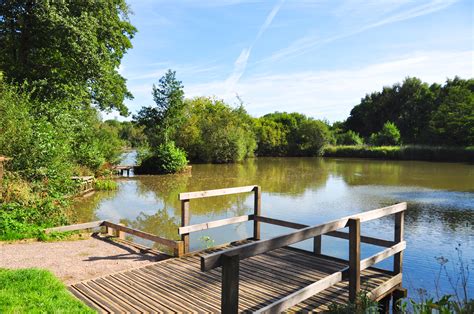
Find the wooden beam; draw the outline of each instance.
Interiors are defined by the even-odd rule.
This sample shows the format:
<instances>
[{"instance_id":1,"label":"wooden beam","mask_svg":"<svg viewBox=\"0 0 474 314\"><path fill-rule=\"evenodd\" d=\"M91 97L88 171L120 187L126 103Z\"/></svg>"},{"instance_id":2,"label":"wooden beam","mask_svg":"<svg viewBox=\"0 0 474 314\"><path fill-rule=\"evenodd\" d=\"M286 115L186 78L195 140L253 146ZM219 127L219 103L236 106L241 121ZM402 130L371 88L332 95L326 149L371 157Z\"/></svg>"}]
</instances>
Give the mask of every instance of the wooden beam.
<instances>
[{"instance_id":1,"label":"wooden beam","mask_svg":"<svg viewBox=\"0 0 474 314\"><path fill-rule=\"evenodd\" d=\"M242 215L244 216L233 217L214 221L198 224L191 225L179 228L178 231L180 235L209 229L223 226L231 224L245 222L253 219L254 215Z\"/></svg>"},{"instance_id":2,"label":"wooden beam","mask_svg":"<svg viewBox=\"0 0 474 314\"><path fill-rule=\"evenodd\" d=\"M370 237L361 235L361 242L378 246L385 247L390 247L397 243L393 241L387 240ZM326 234L324 235L328 236L340 238L345 239L349 239L349 235L347 232L337 231L333 231Z\"/></svg>"},{"instance_id":3,"label":"wooden beam","mask_svg":"<svg viewBox=\"0 0 474 314\"><path fill-rule=\"evenodd\" d=\"M260 216L261 214L261 187L259 186L255 186L254 191L254 216ZM260 222L255 220L254 221L253 236L255 240L260 240Z\"/></svg>"},{"instance_id":4,"label":"wooden beam","mask_svg":"<svg viewBox=\"0 0 474 314\"><path fill-rule=\"evenodd\" d=\"M403 241L374 255L365 259L360 262L360 269L361 271L393 255L402 251L406 248L406 243L407 242Z\"/></svg>"},{"instance_id":5,"label":"wooden beam","mask_svg":"<svg viewBox=\"0 0 474 314\"><path fill-rule=\"evenodd\" d=\"M358 218L355 219L351 218L348 223L349 227L349 301L354 303L360 291L360 273L361 269L360 256L360 219Z\"/></svg>"},{"instance_id":6,"label":"wooden beam","mask_svg":"<svg viewBox=\"0 0 474 314\"><path fill-rule=\"evenodd\" d=\"M233 255L238 255L243 259L270 251L279 248L293 244L298 242L344 228L347 226L349 219L359 219L362 223L362 217L365 221L400 212L406 209L406 203L401 203L390 206L343 218L319 225L308 227L266 240L262 240L226 250L206 255L201 257L201 270L206 271L221 266L220 256L224 254ZM261 217L254 217L254 219L261 219Z\"/></svg>"},{"instance_id":7,"label":"wooden beam","mask_svg":"<svg viewBox=\"0 0 474 314\"><path fill-rule=\"evenodd\" d=\"M189 200L199 198L203 198L217 196L228 195L248 192L252 192L257 186L253 185L252 186L248 186L231 188L211 190L194 192L180 193L179 196L179 200Z\"/></svg>"},{"instance_id":8,"label":"wooden beam","mask_svg":"<svg viewBox=\"0 0 474 314\"><path fill-rule=\"evenodd\" d=\"M328 276L301 289L275 302L268 305L261 309L254 312L255 313L280 313L293 306L332 286L336 284L342 280L342 273L343 272L339 271Z\"/></svg>"},{"instance_id":9,"label":"wooden beam","mask_svg":"<svg viewBox=\"0 0 474 314\"><path fill-rule=\"evenodd\" d=\"M184 227L189 225L190 217L189 209L190 205L189 200L182 200L181 203L181 227ZM182 234L181 235L181 239L183 242L184 247L183 245L184 252L185 254L189 252L189 246L190 248L189 241L189 233L184 233Z\"/></svg>"},{"instance_id":10,"label":"wooden beam","mask_svg":"<svg viewBox=\"0 0 474 314\"><path fill-rule=\"evenodd\" d=\"M239 257L235 255L233 256L223 255L222 279L221 300L221 313L238 313L239 297Z\"/></svg>"},{"instance_id":11,"label":"wooden beam","mask_svg":"<svg viewBox=\"0 0 474 314\"><path fill-rule=\"evenodd\" d=\"M294 229L301 229L309 227L309 225L306 225L283 220L281 220L273 218L261 216L255 216L254 218L255 220L260 222L272 224Z\"/></svg>"},{"instance_id":12,"label":"wooden beam","mask_svg":"<svg viewBox=\"0 0 474 314\"><path fill-rule=\"evenodd\" d=\"M163 245L167 246L171 248L177 248L178 246L178 241L171 240L163 238L160 237L149 233L123 226L113 223L104 220L103 225L107 227L112 228L115 230L122 231L128 234L131 234L145 239L150 240Z\"/></svg>"},{"instance_id":13,"label":"wooden beam","mask_svg":"<svg viewBox=\"0 0 474 314\"><path fill-rule=\"evenodd\" d=\"M59 232L74 231L87 229L99 227L103 225L104 221L100 220L101 221L97 221L91 222L78 224L63 226L45 229L44 232L47 234L53 232Z\"/></svg>"},{"instance_id":14,"label":"wooden beam","mask_svg":"<svg viewBox=\"0 0 474 314\"><path fill-rule=\"evenodd\" d=\"M313 238L313 254L317 255L321 254L322 250L322 236L320 235Z\"/></svg>"},{"instance_id":15,"label":"wooden beam","mask_svg":"<svg viewBox=\"0 0 474 314\"><path fill-rule=\"evenodd\" d=\"M404 235L404 212L400 212L395 215L395 220L394 241L397 243L403 241ZM402 273L403 267L403 252L400 252L395 255L394 260L394 273L399 274L397 273Z\"/></svg>"},{"instance_id":16,"label":"wooden beam","mask_svg":"<svg viewBox=\"0 0 474 314\"><path fill-rule=\"evenodd\" d=\"M373 300L377 300L384 297L389 291L393 290L394 287L401 284L402 280L402 274L398 274L396 275L374 289L367 294L368 297Z\"/></svg>"}]
</instances>

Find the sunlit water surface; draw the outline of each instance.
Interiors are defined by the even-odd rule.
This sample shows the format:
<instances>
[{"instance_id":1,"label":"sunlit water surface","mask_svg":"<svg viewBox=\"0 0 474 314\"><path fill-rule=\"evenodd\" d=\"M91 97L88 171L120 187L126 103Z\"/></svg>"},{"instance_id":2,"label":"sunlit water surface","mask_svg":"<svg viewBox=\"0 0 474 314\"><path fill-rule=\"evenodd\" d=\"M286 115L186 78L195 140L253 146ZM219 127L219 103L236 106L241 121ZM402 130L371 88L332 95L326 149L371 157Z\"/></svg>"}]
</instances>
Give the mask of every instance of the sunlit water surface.
<instances>
[{"instance_id":1,"label":"sunlit water surface","mask_svg":"<svg viewBox=\"0 0 474 314\"><path fill-rule=\"evenodd\" d=\"M411 296L416 297L420 288L433 295L439 290L443 293L452 293L450 281L446 275L442 273L437 289L435 283L440 267L438 257L443 256L449 260L446 266L453 282L457 279L457 246L461 249L464 261L469 265L472 273L468 286L469 295L474 298L474 166L460 163L438 163L407 161L384 161L361 159L295 158L257 158L238 164L223 165L195 164L189 174L159 176L138 176L120 180L118 191L101 192L77 201L75 208L79 221L106 220L124 223L135 228L169 238L178 238L177 231L180 221L180 204L177 197L180 192L204 190L257 184L262 187L262 215L312 225L321 223L352 214L406 201L408 205L405 221L405 236L407 247L404 257L404 286L408 288ZM190 204L191 224L252 213L254 197L250 194L192 200ZM252 223L242 223L191 234L191 249L202 248L210 243L203 238L207 236L217 244L250 237L252 232ZM393 240L393 215L379 220L362 223L361 234ZM323 253L344 258L348 256L347 241L323 236ZM262 223L262 237L267 238L293 230ZM365 258L383 249L363 243L361 257ZM392 259L377 265L388 269L392 267ZM309 240L296 245L308 249L312 248ZM128 164L133 158L133 152L125 157Z\"/></svg>"}]
</instances>

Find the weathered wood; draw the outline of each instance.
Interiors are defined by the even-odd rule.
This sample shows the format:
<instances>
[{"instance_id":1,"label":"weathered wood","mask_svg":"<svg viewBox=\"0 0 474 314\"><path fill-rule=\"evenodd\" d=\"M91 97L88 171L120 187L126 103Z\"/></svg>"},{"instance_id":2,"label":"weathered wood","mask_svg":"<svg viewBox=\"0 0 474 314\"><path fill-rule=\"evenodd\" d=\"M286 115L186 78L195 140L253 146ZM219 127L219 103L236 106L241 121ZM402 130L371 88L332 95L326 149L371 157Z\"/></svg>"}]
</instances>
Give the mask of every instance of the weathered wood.
<instances>
[{"instance_id":1,"label":"weathered wood","mask_svg":"<svg viewBox=\"0 0 474 314\"><path fill-rule=\"evenodd\" d=\"M259 186L255 186L254 189L254 216L260 216L261 214L261 187ZM256 220L254 220L254 228L253 233L255 241L256 240L260 240L260 222Z\"/></svg>"},{"instance_id":2,"label":"weathered wood","mask_svg":"<svg viewBox=\"0 0 474 314\"><path fill-rule=\"evenodd\" d=\"M234 256L223 255L222 275L221 304L221 313L238 313L239 297L239 257L234 255Z\"/></svg>"},{"instance_id":3,"label":"weathered wood","mask_svg":"<svg viewBox=\"0 0 474 314\"><path fill-rule=\"evenodd\" d=\"M160 244L167 246L171 248L177 248L178 246L178 241L171 240L163 238L160 237L149 233L123 226L113 223L104 220L103 224L104 226L130 234L149 240L153 241Z\"/></svg>"},{"instance_id":4,"label":"weathered wood","mask_svg":"<svg viewBox=\"0 0 474 314\"><path fill-rule=\"evenodd\" d=\"M173 253L175 257L180 257L184 255L184 242L182 241L176 241L178 242L178 246L175 248L174 249Z\"/></svg>"},{"instance_id":5,"label":"weathered wood","mask_svg":"<svg viewBox=\"0 0 474 314\"><path fill-rule=\"evenodd\" d=\"M389 308L390 310L390 305L391 295L387 295L378 302L379 304L379 309L378 313L383 314L388 314L390 313Z\"/></svg>"},{"instance_id":6,"label":"weathered wood","mask_svg":"<svg viewBox=\"0 0 474 314\"><path fill-rule=\"evenodd\" d=\"M326 277L303 288L262 308L254 313L280 313L293 306L303 301L328 288L336 284L342 280L342 272L337 272Z\"/></svg>"},{"instance_id":7,"label":"weathered wood","mask_svg":"<svg viewBox=\"0 0 474 314\"><path fill-rule=\"evenodd\" d=\"M360 273L361 269L360 256L360 218L354 219L349 219L348 225L349 225L349 302L355 302L355 301L360 290Z\"/></svg>"},{"instance_id":8,"label":"weathered wood","mask_svg":"<svg viewBox=\"0 0 474 314\"><path fill-rule=\"evenodd\" d=\"M203 198L217 196L228 195L248 192L252 192L257 187L253 185L252 186L248 186L231 188L211 190L194 192L180 193L179 196L179 200L183 201L184 200L189 200L199 198Z\"/></svg>"},{"instance_id":9,"label":"weathered wood","mask_svg":"<svg viewBox=\"0 0 474 314\"><path fill-rule=\"evenodd\" d=\"M189 211L190 205L189 200L182 200L181 203L181 227L184 227L189 225L190 218L189 214L190 215ZM187 234L181 234L181 239L183 242L184 248L183 246L184 252L185 254L189 252L189 233L185 233Z\"/></svg>"},{"instance_id":10,"label":"weathered wood","mask_svg":"<svg viewBox=\"0 0 474 314\"><path fill-rule=\"evenodd\" d=\"M406 243L407 242L403 241L399 243L376 254L372 256L362 260L360 263L360 269L363 270L381 261L402 251L406 248Z\"/></svg>"},{"instance_id":11,"label":"weathered wood","mask_svg":"<svg viewBox=\"0 0 474 314\"><path fill-rule=\"evenodd\" d=\"M269 239L247 244L239 247L230 249L225 251L225 254L234 255L239 255L241 259L247 258L259 254L270 251L274 249L286 246L333 231L346 227L349 219L359 219L361 222L379 218L388 215L400 212L406 209L406 203L400 203L395 205L382 208L343 218L319 225L307 227L290 233ZM219 259L223 252L218 252L201 257L201 270L206 271L221 266L221 263Z\"/></svg>"},{"instance_id":12,"label":"weathered wood","mask_svg":"<svg viewBox=\"0 0 474 314\"><path fill-rule=\"evenodd\" d=\"M119 239L124 240L125 240L125 232L124 234L123 230L117 229L117 233L116 235ZM119 225L121 226L125 226L124 225L120 223Z\"/></svg>"},{"instance_id":13,"label":"weathered wood","mask_svg":"<svg viewBox=\"0 0 474 314\"><path fill-rule=\"evenodd\" d=\"M244 215L242 216L234 217L218 220L217 220L210 222L191 225L179 228L178 231L180 235L184 234L188 234L192 232L200 231L232 224L244 222L248 221L253 219L254 215Z\"/></svg>"},{"instance_id":14,"label":"weathered wood","mask_svg":"<svg viewBox=\"0 0 474 314\"><path fill-rule=\"evenodd\" d=\"M277 219L263 216L255 216L254 218L255 220L260 222L267 223L284 227L295 229L301 229L309 227L309 225L308 225L282 220Z\"/></svg>"},{"instance_id":15,"label":"weathered wood","mask_svg":"<svg viewBox=\"0 0 474 314\"><path fill-rule=\"evenodd\" d=\"M73 231L82 230L99 227L103 225L104 221L100 220L101 221L97 221L91 222L78 224L63 226L51 228L48 228L44 230L45 233L58 232L62 232Z\"/></svg>"},{"instance_id":16,"label":"weathered wood","mask_svg":"<svg viewBox=\"0 0 474 314\"><path fill-rule=\"evenodd\" d=\"M320 235L313 238L313 253L316 254L321 254L322 250L322 236Z\"/></svg>"},{"instance_id":17,"label":"weathered wood","mask_svg":"<svg viewBox=\"0 0 474 314\"><path fill-rule=\"evenodd\" d=\"M395 219L394 242L398 243L399 242L403 241L404 235L404 212L400 212L395 215ZM394 273L398 274L402 273L403 267L403 252L398 252L394 257Z\"/></svg>"},{"instance_id":18,"label":"weathered wood","mask_svg":"<svg viewBox=\"0 0 474 314\"><path fill-rule=\"evenodd\" d=\"M361 235L361 242L378 246L386 247L390 247L397 243L393 241L387 240L365 236ZM337 231L333 231L326 234L324 235L328 236L340 238L345 239L349 239L349 235L347 232Z\"/></svg>"},{"instance_id":19,"label":"weathered wood","mask_svg":"<svg viewBox=\"0 0 474 314\"><path fill-rule=\"evenodd\" d=\"M366 295L373 300L377 300L383 297L384 295L402 282L402 274L397 274L377 287L377 288L371 291Z\"/></svg>"}]
</instances>

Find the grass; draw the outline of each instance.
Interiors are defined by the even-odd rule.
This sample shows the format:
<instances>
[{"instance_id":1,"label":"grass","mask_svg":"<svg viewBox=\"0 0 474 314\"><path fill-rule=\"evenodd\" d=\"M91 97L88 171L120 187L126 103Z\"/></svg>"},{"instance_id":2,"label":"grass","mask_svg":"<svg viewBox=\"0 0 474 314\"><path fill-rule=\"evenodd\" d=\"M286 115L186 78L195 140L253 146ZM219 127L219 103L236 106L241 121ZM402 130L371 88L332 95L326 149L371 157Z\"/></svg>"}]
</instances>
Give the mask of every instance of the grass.
<instances>
[{"instance_id":1,"label":"grass","mask_svg":"<svg viewBox=\"0 0 474 314\"><path fill-rule=\"evenodd\" d=\"M46 270L34 269L24 269L18 270L0 269L0 313L96 313L74 297L67 290L64 284L57 279L53 274Z\"/></svg>"},{"instance_id":2,"label":"grass","mask_svg":"<svg viewBox=\"0 0 474 314\"><path fill-rule=\"evenodd\" d=\"M474 162L474 147L456 147L434 146L406 145L408 146L371 146L359 145L357 146L330 146L325 149L323 156L328 157L344 157L367 158L371 158L395 160L411 160L434 161L457 162Z\"/></svg>"},{"instance_id":3,"label":"grass","mask_svg":"<svg viewBox=\"0 0 474 314\"><path fill-rule=\"evenodd\" d=\"M95 189L101 191L107 191L116 190L118 187L118 183L112 180L108 179L102 179L100 180L96 180L95 183Z\"/></svg>"}]
</instances>

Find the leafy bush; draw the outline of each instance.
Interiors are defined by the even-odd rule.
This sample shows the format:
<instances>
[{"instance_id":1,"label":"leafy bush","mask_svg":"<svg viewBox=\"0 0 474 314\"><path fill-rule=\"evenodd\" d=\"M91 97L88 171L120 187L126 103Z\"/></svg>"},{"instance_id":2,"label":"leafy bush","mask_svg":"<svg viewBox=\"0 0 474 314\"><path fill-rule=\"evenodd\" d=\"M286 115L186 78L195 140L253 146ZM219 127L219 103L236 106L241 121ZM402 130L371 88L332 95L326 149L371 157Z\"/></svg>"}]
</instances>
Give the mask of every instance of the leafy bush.
<instances>
[{"instance_id":1,"label":"leafy bush","mask_svg":"<svg viewBox=\"0 0 474 314\"><path fill-rule=\"evenodd\" d=\"M349 131L335 135L336 137L336 141L337 145L361 145L363 144L363 140L358 133L355 132L351 130L349 130Z\"/></svg>"},{"instance_id":2,"label":"leafy bush","mask_svg":"<svg viewBox=\"0 0 474 314\"><path fill-rule=\"evenodd\" d=\"M400 133L398 129L395 124L389 121L387 121L383 126L382 130L380 132L372 134L370 137L370 143L373 145L380 146L384 146L384 145L388 146L399 145L400 143Z\"/></svg>"},{"instance_id":3,"label":"leafy bush","mask_svg":"<svg viewBox=\"0 0 474 314\"><path fill-rule=\"evenodd\" d=\"M118 189L118 183L112 180L108 179L99 179L101 180L96 180L94 183L95 190L104 191L109 191Z\"/></svg>"},{"instance_id":4,"label":"leafy bush","mask_svg":"<svg viewBox=\"0 0 474 314\"><path fill-rule=\"evenodd\" d=\"M141 164L137 168L136 166L135 172L138 174L166 174L179 172L185 169L188 162L186 157L186 153L179 148L175 146L174 142L167 142L169 143L160 144L154 153L150 156L142 160Z\"/></svg>"}]
</instances>

